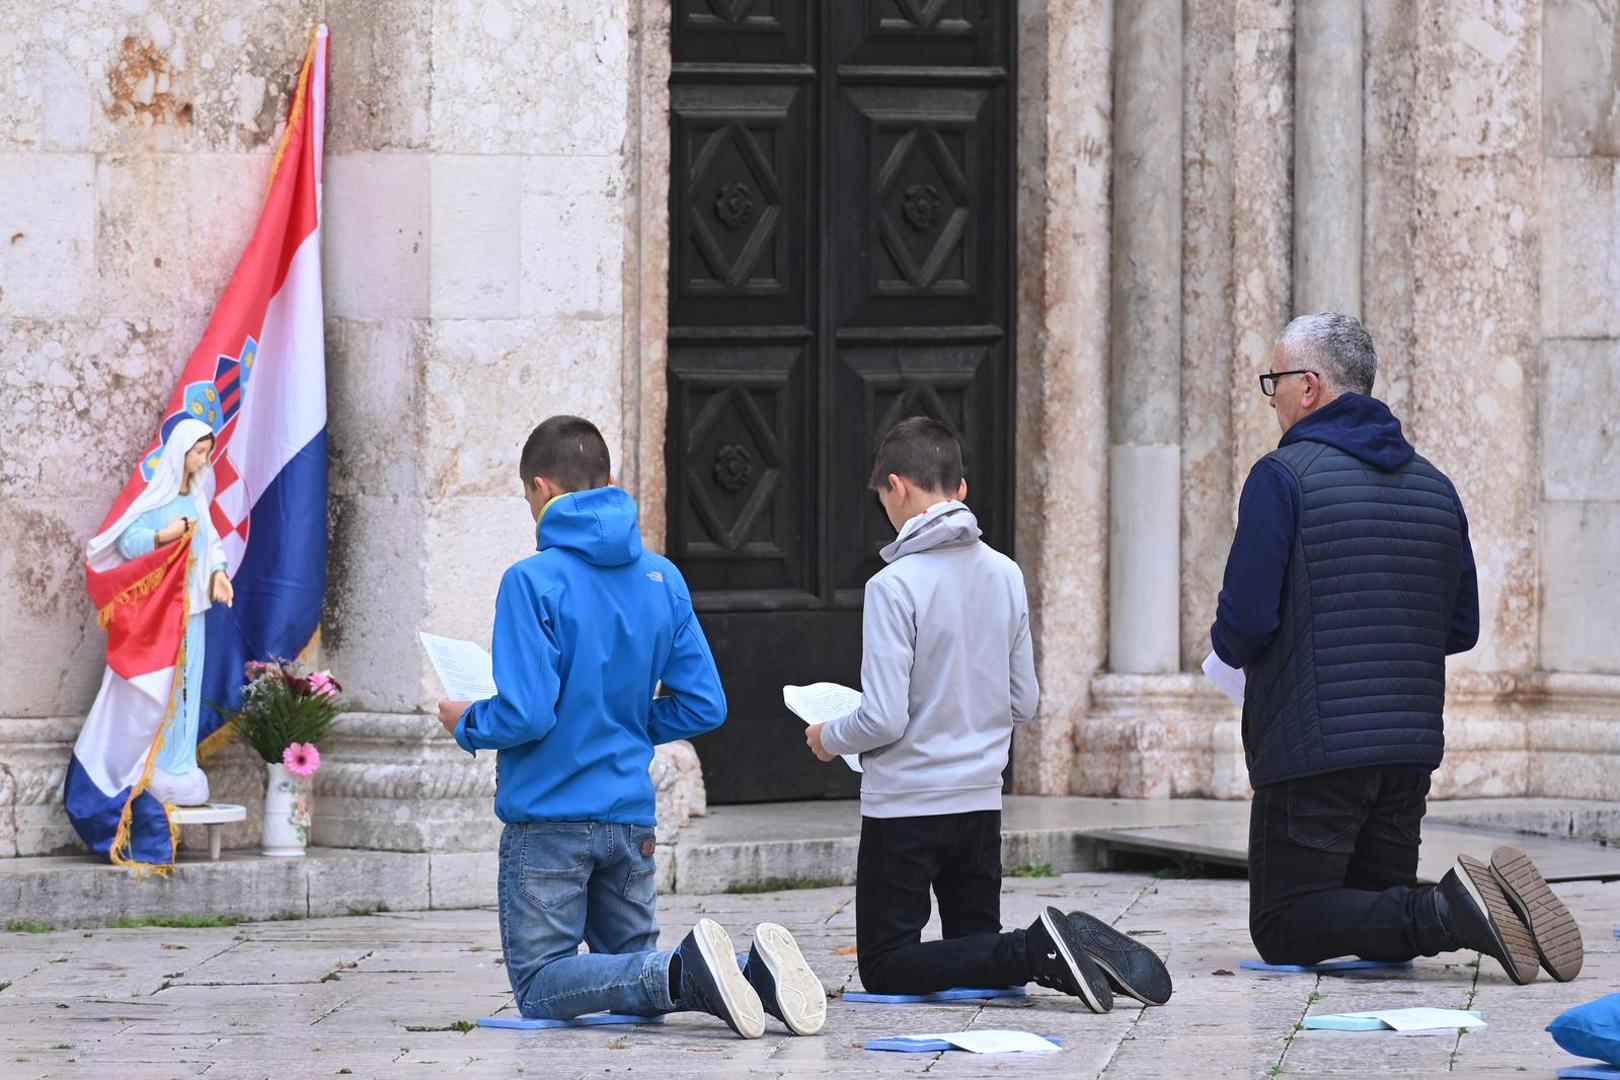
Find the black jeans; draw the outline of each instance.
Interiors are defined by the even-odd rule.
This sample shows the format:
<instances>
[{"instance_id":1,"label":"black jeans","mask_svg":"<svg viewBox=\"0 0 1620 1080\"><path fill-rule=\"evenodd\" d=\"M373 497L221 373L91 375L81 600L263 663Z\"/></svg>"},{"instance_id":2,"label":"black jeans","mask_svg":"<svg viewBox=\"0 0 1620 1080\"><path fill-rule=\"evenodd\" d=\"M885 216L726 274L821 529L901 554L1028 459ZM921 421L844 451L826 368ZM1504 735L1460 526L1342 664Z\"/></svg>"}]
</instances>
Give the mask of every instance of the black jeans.
<instances>
[{"instance_id":1,"label":"black jeans","mask_svg":"<svg viewBox=\"0 0 1620 1080\"><path fill-rule=\"evenodd\" d=\"M1306 965L1341 956L1396 962L1457 948L1441 924L1432 885L1416 885L1420 830L1430 784L1428 773L1370 769L1342 771L1268 785L1256 790L1251 807L1249 854L1251 936L1264 962Z\"/></svg>"},{"instance_id":2,"label":"black jeans","mask_svg":"<svg viewBox=\"0 0 1620 1080\"><path fill-rule=\"evenodd\" d=\"M901 818L863 818L857 870L856 903L858 964L863 986L870 993L920 994L960 987L988 988L1022 985L1031 978L1024 957L1024 930L1001 933L1000 910L1001 863L999 810ZM943 940L921 942L921 932L930 916L930 887L938 901Z\"/></svg>"}]
</instances>

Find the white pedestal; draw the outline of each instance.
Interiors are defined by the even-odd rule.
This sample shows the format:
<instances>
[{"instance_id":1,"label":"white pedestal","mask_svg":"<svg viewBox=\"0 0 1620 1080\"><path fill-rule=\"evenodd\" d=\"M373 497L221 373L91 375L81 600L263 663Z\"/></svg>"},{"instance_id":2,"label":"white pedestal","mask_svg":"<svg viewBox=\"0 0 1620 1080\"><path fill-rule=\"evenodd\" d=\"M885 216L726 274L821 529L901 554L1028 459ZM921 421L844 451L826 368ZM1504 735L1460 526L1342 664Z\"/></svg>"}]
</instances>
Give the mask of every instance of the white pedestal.
<instances>
[{"instance_id":1,"label":"white pedestal","mask_svg":"<svg viewBox=\"0 0 1620 1080\"><path fill-rule=\"evenodd\" d=\"M210 859L215 861L219 859L221 848L221 825L244 821L247 815L246 807L236 804L211 803L201 806L175 808L171 813L171 820L178 825L208 825Z\"/></svg>"}]
</instances>

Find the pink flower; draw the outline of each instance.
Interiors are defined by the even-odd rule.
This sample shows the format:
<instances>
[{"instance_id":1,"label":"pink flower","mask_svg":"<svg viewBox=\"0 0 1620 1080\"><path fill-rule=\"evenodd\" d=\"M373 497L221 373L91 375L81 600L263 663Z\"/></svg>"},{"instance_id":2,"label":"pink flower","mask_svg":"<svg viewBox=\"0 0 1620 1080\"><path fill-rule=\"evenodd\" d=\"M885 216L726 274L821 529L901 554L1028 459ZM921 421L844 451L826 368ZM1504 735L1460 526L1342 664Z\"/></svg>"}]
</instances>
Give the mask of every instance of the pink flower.
<instances>
[{"instance_id":1,"label":"pink flower","mask_svg":"<svg viewBox=\"0 0 1620 1080\"><path fill-rule=\"evenodd\" d=\"M283 763L289 773L300 778L307 778L313 775L319 767L321 759L316 746L312 743L295 743L288 744L283 753Z\"/></svg>"},{"instance_id":2,"label":"pink flower","mask_svg":"<svg viewBox=\"0 0 1620 1080\"><path fill-rule=\"evenodd\" d=\"M331 698L337 696L340 688L336 681L326 671L313 674L309 678L309 685L310 691L314 696Z\"/></svg>"},{"instance_id":3,"label":"pink flower","mask_svg":"<svg viewBox=\"0 0 1620 1080\"><path fill-rule=\"evenodd\" d=\"M247 678L251 680L257 679L271 669L272 665L264 662L256 661L248 661L245 666L244 671Z\"/></svg>"}]
</instances>

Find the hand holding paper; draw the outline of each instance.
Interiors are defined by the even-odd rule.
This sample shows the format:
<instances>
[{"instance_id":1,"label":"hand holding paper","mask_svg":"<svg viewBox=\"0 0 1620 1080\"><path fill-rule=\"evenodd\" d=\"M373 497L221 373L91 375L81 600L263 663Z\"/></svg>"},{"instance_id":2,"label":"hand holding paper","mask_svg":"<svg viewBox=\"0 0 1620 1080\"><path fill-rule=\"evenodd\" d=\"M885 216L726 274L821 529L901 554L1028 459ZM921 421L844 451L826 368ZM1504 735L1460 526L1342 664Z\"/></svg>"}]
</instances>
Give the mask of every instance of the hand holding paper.
<instances>
[{"instance_id":1,"label":"hand holding paper","mask_svg":"<svg viewBox=\"0 0 1620 1080\"><path fill-rule=\"evenodd\" d=\"M860 692L839 684L823 682L804 686L783 686L783 703L808 725L823 724L847 715L860 707L862 699ZM855 772L862 772L858 755L847 754L842 756L847 765Z\"/></svg>"},{"instance_id":2,"label":"hand holding paper","mask_svg":"<svg viewBox=\"0 0 1620 1080\"><path fill-rule=\"evenodd\" d=\"M491 656L475 643L419 632L419 637L442 684L447 698L453 701L476 701L495 696L496 688L493 677Z\"/></svg>"},{"instance_id":3,"label":"hand holding paper","mask_svg":"<svg viewBox=\"0 0 1620 1080\"><path fill-rule=\"evenodd\" d=\"M1212 651L1203 662L1202 669L1207 678L1226 696L1235 704L1241 707L1244 699L1245 683L1245 672L1241 669L1233 668L1226 664Z\"/></svg>"}]
</instances>

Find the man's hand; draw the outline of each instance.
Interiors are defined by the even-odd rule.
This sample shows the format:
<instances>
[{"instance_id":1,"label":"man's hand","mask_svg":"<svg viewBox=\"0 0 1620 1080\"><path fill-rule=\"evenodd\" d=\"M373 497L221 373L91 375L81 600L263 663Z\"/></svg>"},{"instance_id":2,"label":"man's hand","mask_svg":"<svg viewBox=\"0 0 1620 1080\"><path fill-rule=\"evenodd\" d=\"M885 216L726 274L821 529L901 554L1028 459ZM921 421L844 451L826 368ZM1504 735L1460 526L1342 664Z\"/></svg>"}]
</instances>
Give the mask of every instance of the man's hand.
<instances>
[{"instance_id":1,"label":"man's hand","mask_svg":"<svg viewBox=\"0 0 1620 1080\"><path fill-rule=\"evenodd\" d=\"M234 588L228 576L224 571L216 570L213 574L211 580L211 598L213 602L222 603L228 607L233 606L234 598Z\"/></svg>"},{"instance_id":2,"label":"man's hand","mask_svg":"<svg viewBox=\"0 0 1620 1080\"><path fill-rule=\"evenodd\" d=\"M823 762L830 762L834 760L834 756L823 749L821 738L822 728L826 725L818 723L808 726L806 730L806 743L818 759Z\"/></svg>"},{"instance_id":3,"label":"man's hand","mask_svg":"<svg viewBox=\"0 0 1620 1080\"><path fill-rule=\"evenodd\" d=\"M457 701L441 700L438 704L438 720L453 737L463 713L470 707L471 702L465 701Z\"/></svg>"}]
</instances>

